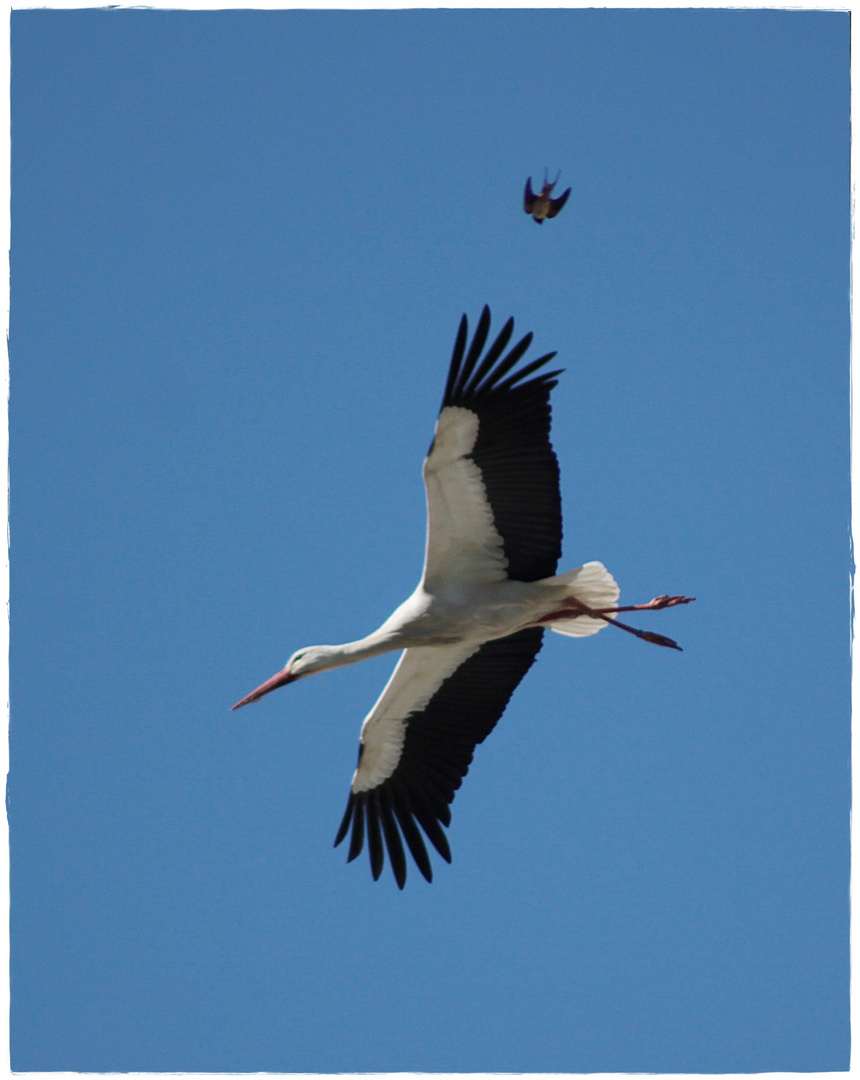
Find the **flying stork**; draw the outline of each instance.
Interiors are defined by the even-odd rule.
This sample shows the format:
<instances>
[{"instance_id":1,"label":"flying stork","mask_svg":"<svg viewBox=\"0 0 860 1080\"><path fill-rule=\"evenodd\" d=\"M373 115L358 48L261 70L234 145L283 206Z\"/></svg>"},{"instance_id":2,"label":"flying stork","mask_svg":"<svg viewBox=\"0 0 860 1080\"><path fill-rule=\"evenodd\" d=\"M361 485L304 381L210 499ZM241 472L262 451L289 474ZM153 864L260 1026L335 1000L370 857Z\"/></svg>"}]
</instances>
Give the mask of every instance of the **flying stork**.
<instances>
[{"instance_id":1,"label":"flying stork","mask_svg":"<svg viewBox=\"0 0 860 1080\"><path fill-rule=\"evenodd\" d=\"M551 197L552 192L559 180L561 175L560 170L554 183L549 183L547 171L545 170L544 184L539 194L535 195L531 186L531 177L527 178L524 195L524 209L526 213L532 215L537 224L543 224L544 218L553 218L559 213L565 204L570 194L571 188L567 188L562 195L555 199Z\"/></svg>"},{"instance_id":2,"label":"flying stork","mask_svg":"<svg viewBox=\"0 0 860 1080\"><path fill-rule=\"evenodd\" d=\"M689 602L691 597L661 595L647 604L618 607L619 588L610 572L597 561L556 576L562 537L558 463L550 442L550 393L561 370L541 370L556 355L553 351L516 368L533 339L530 332L506 353L515 325L511 317L485 353L491 314L485 305L467 352L468 323L465 314L460 322L434 438L423 467L428 511L425 563L419 587L373 634L348 644L305 647L292 655L284 668L232 707L237 709L290 682L391 651L404 650L386 686L361 728L358 761L335 847L350 833L348 862L358 857L367 839L373 878L381 876L386 849L398 887L405 885L407 866L403 840L426 881L433 881L424 835L446 862L452 859L443 827L450 825L450 804L468 770L475 747L489 735L541 647L545 626L571 637L590 636L609 623L654 644L679 649L672 639L617 622L618 612L664 608Z\"/></svg>"}]
</instances>

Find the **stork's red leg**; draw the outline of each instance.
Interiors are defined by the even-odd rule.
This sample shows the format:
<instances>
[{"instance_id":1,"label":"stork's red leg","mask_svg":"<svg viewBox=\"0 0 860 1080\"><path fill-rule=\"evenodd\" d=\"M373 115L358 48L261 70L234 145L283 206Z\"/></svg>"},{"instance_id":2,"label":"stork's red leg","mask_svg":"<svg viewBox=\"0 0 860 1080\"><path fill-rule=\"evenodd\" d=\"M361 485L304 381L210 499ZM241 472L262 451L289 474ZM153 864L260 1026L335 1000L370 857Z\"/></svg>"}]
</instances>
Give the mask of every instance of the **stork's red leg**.
<instances>
[{"instance_id":1,"label":"stork's red leg","mask_svg":"<svg viewBox=\"0 0 860 1080\"><path fill-rule=\"evenodd\" d=\"M617 612L636 610L658 610L679 604L692 602L695 598L680 596L668 596L664 594L643 605L633 605L599 609L593 609L576 598L570 598L565 602L574 606L574 610L566 608L544 617L541 621L545 623L558 619L575 617L575 612L601 619L650 643L683 651L673 639L657 633L634 628L610 616Z\"/></svg>"}]
</instances>

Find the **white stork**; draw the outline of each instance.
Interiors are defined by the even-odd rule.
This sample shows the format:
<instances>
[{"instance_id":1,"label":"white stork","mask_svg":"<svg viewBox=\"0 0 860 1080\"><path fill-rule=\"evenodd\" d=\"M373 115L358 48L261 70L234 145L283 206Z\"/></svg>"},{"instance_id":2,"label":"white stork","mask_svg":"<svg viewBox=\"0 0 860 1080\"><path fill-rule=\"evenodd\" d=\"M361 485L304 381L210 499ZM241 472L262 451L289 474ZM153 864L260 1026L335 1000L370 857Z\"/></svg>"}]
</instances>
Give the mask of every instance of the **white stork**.
<instances>
[{"instance_id":1,"label":"white stork","mask_svg":"<svg viewBox=\"0 0 860 1080\"><path fill-rule=\"evenodd\" d=\"M424 466L428 514L425 565L418 588L373 634L352 643L300 648L280 671L232 707L237 709L292 681L391 651L404 650L381 696L363 723L356 771L335 847L351 832L348 862L359 856L366 836L373 878L380 878L386 848L397 884L403 889L407 870L403 839L425 879L432 881L431 864L419 826L444 860L452 860L443 826L450 825L450 805L470 765L476 745L489 735L540 649L545 626L572 637L591 636L609 622L657 645L679 648L670 638L626 626L615 619L619 611L663 608L689 602L688 596L661 596L647 604L619 608L617 582L599 561L556 576L562 536L558 463L550 443L550 394L560 370L536 373L556 355L553 351L514 370L533 340L530 332L503 357L515 324L511 317L482 357L490 326L490 312L484 308L469 349L467 316L461 320L433 442Z\"/></svg>"}]
</instances>

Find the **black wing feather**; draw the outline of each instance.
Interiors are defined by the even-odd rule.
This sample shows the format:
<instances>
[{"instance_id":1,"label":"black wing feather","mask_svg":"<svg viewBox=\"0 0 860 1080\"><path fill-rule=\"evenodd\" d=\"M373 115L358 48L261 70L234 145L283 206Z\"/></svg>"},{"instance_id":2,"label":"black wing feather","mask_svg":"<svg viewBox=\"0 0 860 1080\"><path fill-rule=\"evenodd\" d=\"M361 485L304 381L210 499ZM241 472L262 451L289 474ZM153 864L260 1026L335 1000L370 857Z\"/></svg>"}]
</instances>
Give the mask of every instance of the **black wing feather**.
<instances>
[{"instance_id":1,"label":"black wing feather","mask_svg":"<svg viewBox=\"0 0 860 1080\"><path fill-rule=\"evenodd\" d=\"M450 805L471 763L475 747L488 736L503 713L514 690L533 663L542 645L543 630L537 626L484 644L445 681L422 712L409 715L403 749L397 768L381 785L369 791L350 794L346 812L336 843L344 839L351 820L350 859L362 849L366 831L373 877L378 879L384 863L383 838L399 888L403 888L406 876L406 861L397 822L420 871L429 882L433 877L424 842L415 825L416 820L441 856L447 861L451 860L449 845L440 824L450 824Z\"/></svg>"},{"instance_id":2,"label":"black wing feather","mask_svg":"<svg viewBox=\"0 0 860 1080\"><path fill-rule=\"evenodd\" d=\"M441 820L447 827L450 823L450 813L447 803L441 802L441 811L433 806L427 795L427 788L420 778L410 777L398 777L396 772L391 780L400 779L403 796L408 807L437 851L447 862L451 863L451 854L447 839L440 824ZM448 819L444 820L447 812Z\"/></svg>"},{"instance_id":3,"label":"black wing feather","mask_svg":"<svg viewBox=\"0 0 860 1080\"><path fill-rule=\"evenodd\" d=\"M507 379L502 382L497 381L494 385L498 389L506 390L524 379L543 366L557 355L556 350L538 358L522 367ZM550 377L560 374L563 369L559 369L550 373L543 373L540 378L544 380Z\"/></svg>"},{"instance_id":4,"label":"black wing feather","mask_svg":"<svg viewBox=\"0 0 860 1080\"><path fill-rule=\"evenodd\" d=\"M466 340L468 335L468 322L465 313L461 319L452 355L446 386L445 394L446 398L452 391L457 378L464 353Z\"/></svg>"},{"instance_id":5,"label":"black wing feather","mask_svg":"<svg viewBox=\"0 0 860 1080\"><path fill-rule=\"evenodd\" d=\"M485 378L482 384L472 383L470 397L476 399L482 394L486 396L507 373L513 369L531 345L533 335L530 331L514 346L506 356L495 365L493 369ZM467 404L467 398L463 404Z\"/></svg>"},{"instance_id":6,"label":"black wing feather","mask_svg":"<svg viewBox=\"0 0 860 1080\"><path fill-rule=\"evenodd\" d=\"M399 888L403 888L405 884L407 873L406 859L402 843L394 817L393 808L393 798L391 788L381 786L378 792L378 802L385 844L389 854L393 872Z\"/></svg>"},{"instance_id":7,"label":"black wing feather","mask_svg":"<svg viewBox=\"0 0 860 1080\"><path fill-rule=\"evenodd\" d=\"M513 332L514 326L514 318L509 318L502 329L493 345L488 349L483 361L474 375L474 384L480 384L496 362L507 345ZM485 307L486 312L489 309Z\"/></svg>"},{"instance_id":8,"label":"black wing feather","mask_svg":"<svg viewBox=\"0 0 860 1080\"><path fill-rule=\"evenodd\" d=\"M364 841L364 825L365 819L364 806L356 800L354 804L354 811L352 832L347 860L349 862L357 858L362 849Z\"/></svg>"},{"instance_id":9,"label":"black wing feather","mask_svg":"<svg viewBox=\"0 0 860 1080\"><path fill-rule=\"evenodd\" d=\"M352 819L354 808L355 797L351 792L345 813L335 839L334 846L338 846L345 837L349 829Z\"/></svg>"},{"instance_id":10,"label":"black wing feather","mask_svg":"<svg viewBox=\"0 0 860 1080\"><path fill-rule=\"evenodd\" d=\"M432 882L432 868L422 836L409 809L408 799L405 801L397 788L393 788L394 800L394 810L403 836L420 871L428 882Z\"/></svg>"},{"instance_id":11,"label":"black wing feather","mask_svg":"<svg viewBox=\"0 0 860 1080\"><path fill-rule=\"evenodd\" d=\"M367 798L365 802L365 809L367 821L367 836L372 875L375 881L380 877L384 864L384 852L380 827L380 809L378 801L379 788L367 792Z\"/></svg>"},{"instance_id":12,"label":"black wing feather","mask_svg":"<svg viewBox=\"0 0 860 1080\"><path fill-rule=\"evenodd\" d=\"M461 393L464 386L467 385L486 341L490 325L490 314L489 307L485 305L480 316L469 351L462 366L453 393Z\"/></svg>"}]
</instances>

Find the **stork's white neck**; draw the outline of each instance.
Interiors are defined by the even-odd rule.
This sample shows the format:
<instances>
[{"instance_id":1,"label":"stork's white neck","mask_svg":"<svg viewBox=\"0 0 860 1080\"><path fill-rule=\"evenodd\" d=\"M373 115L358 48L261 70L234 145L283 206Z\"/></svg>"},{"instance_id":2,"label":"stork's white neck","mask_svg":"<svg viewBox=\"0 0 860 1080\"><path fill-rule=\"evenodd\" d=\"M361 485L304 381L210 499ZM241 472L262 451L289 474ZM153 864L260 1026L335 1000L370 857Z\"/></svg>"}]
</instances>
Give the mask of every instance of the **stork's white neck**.
<instances>
[{"instance_id":1,"label":"stork's white neck","mask_svg":"<svg viewBox=\"0 0 860 1080\"><path fill-rule=\"evenodd\" d=\"M402 642L398 642L393 634L377 631L367 637L359 640L338 645L324 645L307 647L298 651L291 659L288 666L294 677L298 678L352 664L403 647Z\"/></svg>"}]
</instances>

